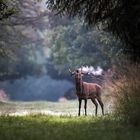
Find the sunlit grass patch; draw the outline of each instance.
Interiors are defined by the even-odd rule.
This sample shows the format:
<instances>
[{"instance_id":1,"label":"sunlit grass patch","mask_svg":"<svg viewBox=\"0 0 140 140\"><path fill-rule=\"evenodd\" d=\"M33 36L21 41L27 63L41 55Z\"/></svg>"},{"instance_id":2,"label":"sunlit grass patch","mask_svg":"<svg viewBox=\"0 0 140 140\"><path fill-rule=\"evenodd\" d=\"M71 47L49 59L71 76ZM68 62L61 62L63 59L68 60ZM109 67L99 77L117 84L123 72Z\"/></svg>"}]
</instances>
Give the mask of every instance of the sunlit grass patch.
<instances>
[{"instance_id":1,"label":"sunlit grass patch","mask_svg":"<svg viewBox=\"0 0 140 140\"><path fill-rule=\"evenodd\" d=\"M0 105L0 114L3 115L21 116L25 115L34 114L50 114L55 115L68 114L68 115L72 114L76 112L77 115L77 103L79 102L75 101L69 101L61 103L62 102L53 102L43 101L21 102L15 102L9 101L7 102L1 102Z\"/></svg>"},{"instance_id":2,"label":"sunlit grass patch","mask_svg":"<svg viewBox=\"0 0 140 140\"><path fill-rule=\"evenodd\" d=\"M58 116L62 116L60 115L66 116L64 115L71 116L77 116L78 112L78 101L76 100L72 100L74 101L58 102L53 102L43 101L25 102L15 102L9 101L4 103L4 102L0 104L0 115L4 115L19 116L37 114L53 115ZM95 105L89 100L88 99L87 108L87 115L94 116L95 116ZM110 101L105 100L104 104L105 106L105 113L110 113L111 111L110 106L109 108ZM84 102L82 102L81 116L82 115L84 115ZM98 116L101 116L101 109L99 105L98 112ZM103 100L105 99L104 97Z\"/></svg>"},{"instance_id":3,"label":"sunlit grass patch","mask_svg":"<svg viewBox=\"0 0 140 140\"><path fill-rule=\"evenodd\" d=\"M96 117L90 116L86 117L82 116L83 117L63 116L57 116L37 115L30 115L26 116L21 116L23 117L15 116L0 116L0 138L3 140L13 140L17 139L24 140L26 139L31 140L39 140L37 139L46 140L46 139L53 140L76 140L74 139L81 140L94 140L92 139L108 140L117 139L122 140L126 139L131 140L131 139L138 140L140 136L139 132L140 128L134 128L130 126L125 126L121 125L118 121L114 120L112 116L100 117Z\"/></svg>"}]
</instances>

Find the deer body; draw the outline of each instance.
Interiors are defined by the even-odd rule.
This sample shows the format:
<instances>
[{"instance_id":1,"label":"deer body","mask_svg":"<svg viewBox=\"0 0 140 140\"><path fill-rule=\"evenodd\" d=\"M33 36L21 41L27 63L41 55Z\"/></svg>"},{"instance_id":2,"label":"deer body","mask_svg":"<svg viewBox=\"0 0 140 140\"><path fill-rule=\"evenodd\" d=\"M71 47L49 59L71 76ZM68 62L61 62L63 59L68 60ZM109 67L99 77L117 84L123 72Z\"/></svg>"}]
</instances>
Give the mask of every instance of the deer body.
<instances>
[{"instance_id":1,"label":"deer body","mask_svg":"<svg viewBox=\"0 0 140 140\"><path fill-rule=\"evenodd\" d=\"M102 110L102 114L104 115L104 107L103 103L101 99L101 90L102 90L101 86L95 83L91 83L83 82L82 77L82 73L78 70L76 70L76 71L72 73L75 77L76 93L77 97L78 95L79 103L79 110L78 114L80 117L81 104L82 100L85 100L85 106L84 104L85 111L85 115L87 115L87 99L91 99L93 103L94 103L96 108L95 115L97 115L98 105L98 103L96 102L98 101L100 105ZM95 98L96 99L98 100L96 101Z\"/></svg>"},{"instance_id":2,"label":"deer body","mask_svg":"<svg viewBox=\"0 0 140 140\"><path fill-rule=\"evenodd\" d=\"M76 90L76 93L79 98L84 99L90 99L95 98L101 95L101 86L100 86L97 84L91 83L83 82L82 81L81 85L80 89L81 87L81 92L80 92ZM80 85L75 85L78 86Z\"/></svg>"}]
</instances>

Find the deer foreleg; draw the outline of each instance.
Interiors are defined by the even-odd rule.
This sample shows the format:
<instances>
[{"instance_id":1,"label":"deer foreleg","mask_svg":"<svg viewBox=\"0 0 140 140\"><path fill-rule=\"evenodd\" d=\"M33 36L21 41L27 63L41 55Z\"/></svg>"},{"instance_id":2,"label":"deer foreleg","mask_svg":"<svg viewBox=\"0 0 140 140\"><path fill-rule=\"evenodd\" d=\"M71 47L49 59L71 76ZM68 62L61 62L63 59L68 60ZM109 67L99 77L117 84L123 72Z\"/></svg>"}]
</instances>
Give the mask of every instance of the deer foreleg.
<instances>
[{"instance_id":1,"label":"deer foreleg","mask_svg":"<svg viewBox=\"0 0 140 140\"><path fill-rule=\"evenodd\" d=\"M85 107L84 105L85 111L85 116L87 116L87 99L85 99Z\"/></svg>"},{"instance_id":2,"label":"deer foreleg","mask_svg":"<svg viewBox=\"0 0 140 140\"><path fill-rule=\"evenodd\" d=\"M80 112L81 108L82 99L79 99L79 109L78 116L80 116Z\"/></svg>"}]
</instances>

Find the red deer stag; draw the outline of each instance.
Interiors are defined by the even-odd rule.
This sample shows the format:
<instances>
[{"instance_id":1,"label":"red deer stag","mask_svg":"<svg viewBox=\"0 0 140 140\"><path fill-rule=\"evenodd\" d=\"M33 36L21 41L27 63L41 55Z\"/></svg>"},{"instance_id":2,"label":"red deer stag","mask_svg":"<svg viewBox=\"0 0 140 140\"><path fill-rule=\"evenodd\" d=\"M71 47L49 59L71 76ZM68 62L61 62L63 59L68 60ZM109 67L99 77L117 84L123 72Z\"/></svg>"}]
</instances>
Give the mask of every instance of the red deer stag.
<instances>
[{"instance_id":1,"label":"red deer stag","mask_svg":"<svg viewBox=\"0 0 140 140\"><path fill-rule=\"evenodd\" d=\"M91 83L83 82L82 77L84 73L83 74L81 70L79 70L79 69L72 72L71 72L70 68L69 70L72 76L73 74L75 78L76 90L76 95L78 96L79 102L79 109L78 116L80 116L81 104L83 99L85 102L84 108L85 110L85 117L87 114L87 99L91 99L93 103L94 103L96 108L95 115L97 116L98 103L97 102L98 101L100 105L102 110L102 114L104 115L104 107L103 103L101 99L101 86L95 83ZM96 100L97 98L97 101Z\"/></svg>"}]
</instances>

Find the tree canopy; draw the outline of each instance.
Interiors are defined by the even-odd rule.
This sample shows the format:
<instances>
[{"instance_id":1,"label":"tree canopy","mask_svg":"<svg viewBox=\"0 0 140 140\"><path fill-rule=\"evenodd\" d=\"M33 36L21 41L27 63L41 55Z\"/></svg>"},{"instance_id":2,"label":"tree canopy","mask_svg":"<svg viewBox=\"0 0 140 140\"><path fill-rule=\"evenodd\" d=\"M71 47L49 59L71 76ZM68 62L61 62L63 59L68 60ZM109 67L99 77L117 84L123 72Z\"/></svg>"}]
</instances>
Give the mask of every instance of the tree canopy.
<instances>
[{"instance_id":1,"label":"tree canopy","mask_svg":"<svg viewBox=\"0 0 140 140\"><path fill-rule=\"evenodd\" d=\"M114 62L114 57L118 58L122 51L122 44L119 39L117 40L109 33L102 30L98 30L97 27L89 28L83 21L83 16L80 21L77 17L72 19L67 16L63 16L63 18L59 16L54 16L54 11L47 10L46 7L45 0L17 0L19 1L11 0L4 1L8 6L11 10L11 7L18 9L17 13L12 15L7 18L3 18L0 22L0 80L15 79L30 76L42 75L47 73L49 75L53 78L67 78L68 74L68 68L74 68L79 67L83 65L92 65L95 67L100 66L104 69L109 69Z\"/></svg>"},{"instance_id":2,"label":"tree canopy","mask_svg":"<svg viewBox=\"0 0 140 140\"><path fill-rule=\"evenodd\" d=\"M9 1L10 0L0 0L0 20L6 19L7 18L14 14L16 10L16 8L15 8L13 0Z\"/></svg>"},{"instance_id":3,"label":"tree canopy","mask_svg":"<svg viewBox=\"0 0 140 140\"><path fill-rule=\"evenodd\" d=\"M138 0L77 0L79 1L73 0L47 0L47 7L53 10L54 11L58 14L67 14L72 17L76 16L83 17L84 17L85 21L90 25L97 24L101 23L103 28L109 31L110 31L122 40L125 44L124 48L124 52L131 55L133 60L135 61L139 61L140 59L140 31L139 33L140 27L140 1Z\"/></svg>"},{"instance_id":4,"label":"tree canopy","mask_svg":"<svg viewBox=\"0 0 140 140\"><path fill-rule=\"evenodd\" d=\"M82 20L78 20L77 18L73 19L69 19L66 17L61 18L59 17L55 18L52 15L49 19L51 26L46 35L46 38L50 38L50 40L48 40L48 46L50 49L50 56L47 60L47 66L46 64L47 71L49 75L54 78L67 78L68 70L70 68L72 69L87 65L91 65L95 67L100 66L105 70L106 70L112 66L117 60L121 56L122 58L122 45L120 41L121 40L116 40L116 38L109 33L104 31L99 30L95 27L93 28L89 28L84 24L83 24Z\"/></svg>"},{"instance_id":5,"label":"tree canopy","mask_svg":"<svg viewBox=\"0 0 140 140\"><path fill-rule=\"evenodd\" d=\"M115 39L109 33L99 30L95 27L96 28L88 28L85 23L84 25L83 18L79 21L78 18L71 19L67 16L63 16L63 19L58 16L54 16L54 12L50 11L46 9L45 0L29 0L19 0L15 2L13 7L19 10L8 18L0 20L0 68L0 80L4 80L21 78L23 77L39 75L47 72L52 78L67 78L68 74L68 68L74 68L79 67L82 65L92 65L96 67L100 66L104 68L108 68L111 66L113 58L118 55L121 51L119 46L121 46L120 42ZM11 3L15 0L7 0L5 1L11 8L10 1Z\"/></svg>"}]
</instances>

